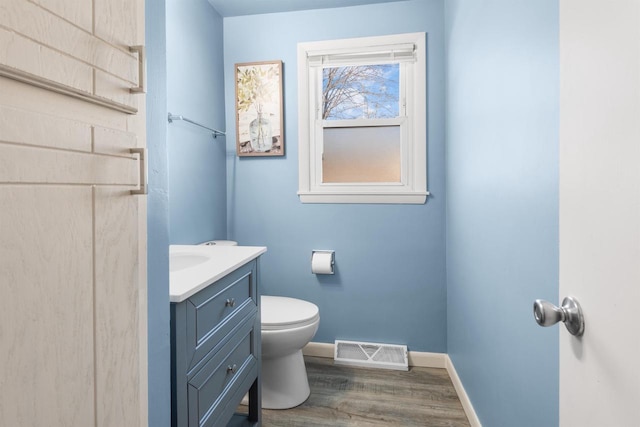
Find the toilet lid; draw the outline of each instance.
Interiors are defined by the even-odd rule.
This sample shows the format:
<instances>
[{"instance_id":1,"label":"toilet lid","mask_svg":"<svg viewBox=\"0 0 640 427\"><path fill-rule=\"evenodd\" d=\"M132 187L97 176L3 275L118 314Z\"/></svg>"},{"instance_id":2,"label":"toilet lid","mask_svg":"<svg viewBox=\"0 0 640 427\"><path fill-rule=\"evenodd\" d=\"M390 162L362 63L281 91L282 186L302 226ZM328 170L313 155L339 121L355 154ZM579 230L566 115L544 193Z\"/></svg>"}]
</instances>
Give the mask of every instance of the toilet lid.
<instances>
[{"instance_id":1,"label":"toilet lid","mask_svg":"<svg viewBox=\"0 0 640 427\"><path fill-rule=\"evenodd\" d=\"M261 296L261 327L263 330L284 329L305 326L312 324L319 319L319 309L315 304L305 301L293 298L273 296Z\"/></svg>"}]
</instances>

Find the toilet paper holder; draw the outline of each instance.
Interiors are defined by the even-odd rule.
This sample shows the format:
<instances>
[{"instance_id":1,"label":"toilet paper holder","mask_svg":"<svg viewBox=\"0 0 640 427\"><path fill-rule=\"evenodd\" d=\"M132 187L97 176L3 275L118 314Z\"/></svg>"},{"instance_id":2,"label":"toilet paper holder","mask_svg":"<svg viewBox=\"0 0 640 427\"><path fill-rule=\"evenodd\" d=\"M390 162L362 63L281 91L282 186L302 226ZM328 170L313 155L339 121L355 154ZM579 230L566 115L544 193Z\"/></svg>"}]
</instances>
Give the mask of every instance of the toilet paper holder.
<instances>
[{"instance_id":1,"label":"toilet paper holder","mask_svg":"<svg viewBox=\"0 0 640 427\"><path fill-rule=\"evenodd\" d=\"M311 258L312 270L312 274L334 274L335 255L335 251L331 250L312 250ZM323 271L314 271L314 258L316 254L329 254L330 256L330 271L325 272Z\"/></svg>"}]
</instances>

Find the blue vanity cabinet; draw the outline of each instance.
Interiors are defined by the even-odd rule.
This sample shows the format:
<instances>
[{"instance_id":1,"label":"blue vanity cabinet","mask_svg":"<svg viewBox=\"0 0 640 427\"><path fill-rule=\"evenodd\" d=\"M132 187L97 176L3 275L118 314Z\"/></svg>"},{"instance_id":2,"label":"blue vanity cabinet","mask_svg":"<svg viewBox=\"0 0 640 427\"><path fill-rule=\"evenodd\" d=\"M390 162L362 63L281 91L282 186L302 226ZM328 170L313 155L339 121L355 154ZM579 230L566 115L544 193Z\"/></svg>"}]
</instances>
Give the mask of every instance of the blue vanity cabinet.
<instances>
[{"instance_id":1,"label":"blue vanity cabinet","mask_svg":"<svg viewBox=\"0 0 640 427\"><path fill-rule=\"evenodd\" d=\"M172 427L208 427L233 425L256 426L261 425L260 366L260 316L258 290L258 259L253 259L181 302L171 304L171 333ZM249 414L240 415L235 413L243 397L249 393Z\"/></svg>"}]
</instances>

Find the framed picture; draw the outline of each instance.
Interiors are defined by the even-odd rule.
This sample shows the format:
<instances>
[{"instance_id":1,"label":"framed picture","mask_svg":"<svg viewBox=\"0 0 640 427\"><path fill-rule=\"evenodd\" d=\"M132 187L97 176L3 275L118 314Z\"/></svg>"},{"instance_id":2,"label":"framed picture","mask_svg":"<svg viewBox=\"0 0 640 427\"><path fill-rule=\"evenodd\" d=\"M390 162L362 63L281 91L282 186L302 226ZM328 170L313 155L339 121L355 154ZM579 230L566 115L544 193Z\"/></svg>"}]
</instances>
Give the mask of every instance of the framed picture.
<instances>
[{"instance_id":1,"label":"framed picture","mask_svg":"<svg viewBox=\"0 0 640 427\"><path fill-rule=\"evenodd\" d=\"M283 104L282 91L282 61L270 61L235 64L236 100L236 147L238 156L284 156Z\"/></svg>"}]
</instances>

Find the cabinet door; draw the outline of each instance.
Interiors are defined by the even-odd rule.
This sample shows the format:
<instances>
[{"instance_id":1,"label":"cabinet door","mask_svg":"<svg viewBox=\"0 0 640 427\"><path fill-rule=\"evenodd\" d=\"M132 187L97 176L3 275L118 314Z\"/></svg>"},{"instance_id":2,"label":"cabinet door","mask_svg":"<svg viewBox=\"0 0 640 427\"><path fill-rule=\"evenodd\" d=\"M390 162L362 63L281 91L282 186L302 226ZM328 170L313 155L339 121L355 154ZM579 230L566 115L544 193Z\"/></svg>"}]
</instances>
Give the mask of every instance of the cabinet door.
<instances>
[{"instance_id":1,"label":"cabinet door","mask_svg":"<svg viewBox=\"0 0 640 427\"><path fill-rule=\"evenodd\" d=\"M137 58L125 46L97 34L95 2L68 0L1 0L0 5L0 213L0 282L3 293L0 303L0 426L131 427L147 425L146 281L146 197L130 194L139 184L140 161L129 148L145 146L144 94L130 94L129 89L137 80ZM97 93L99 73L108 75L113 88L126 103L119 103ZM138 13L131 29L136 44L143 44L143 13ZM108 0L112 9L127 3L142 11L143 0ZM102 16L107 22L118 17ZM137 114L129 107L135 103Z\"/></svg>"},{"instance_id":2,"label":"cabinet door","mask_svg":"<svg viewBox=\"0 0 640 427\"><path fill-rule=\"evenodd\" d=\"M143 2L139 0L97 0L93 2L69 0L1 0L0 5L0 74L92 102L130 113L135 113L139 107L140 96L132 94L130 90L140 84L138 53L131 52L130 46L142 44L143 34L136 23L143 19Z\"/></svg>"}]
</instances>

